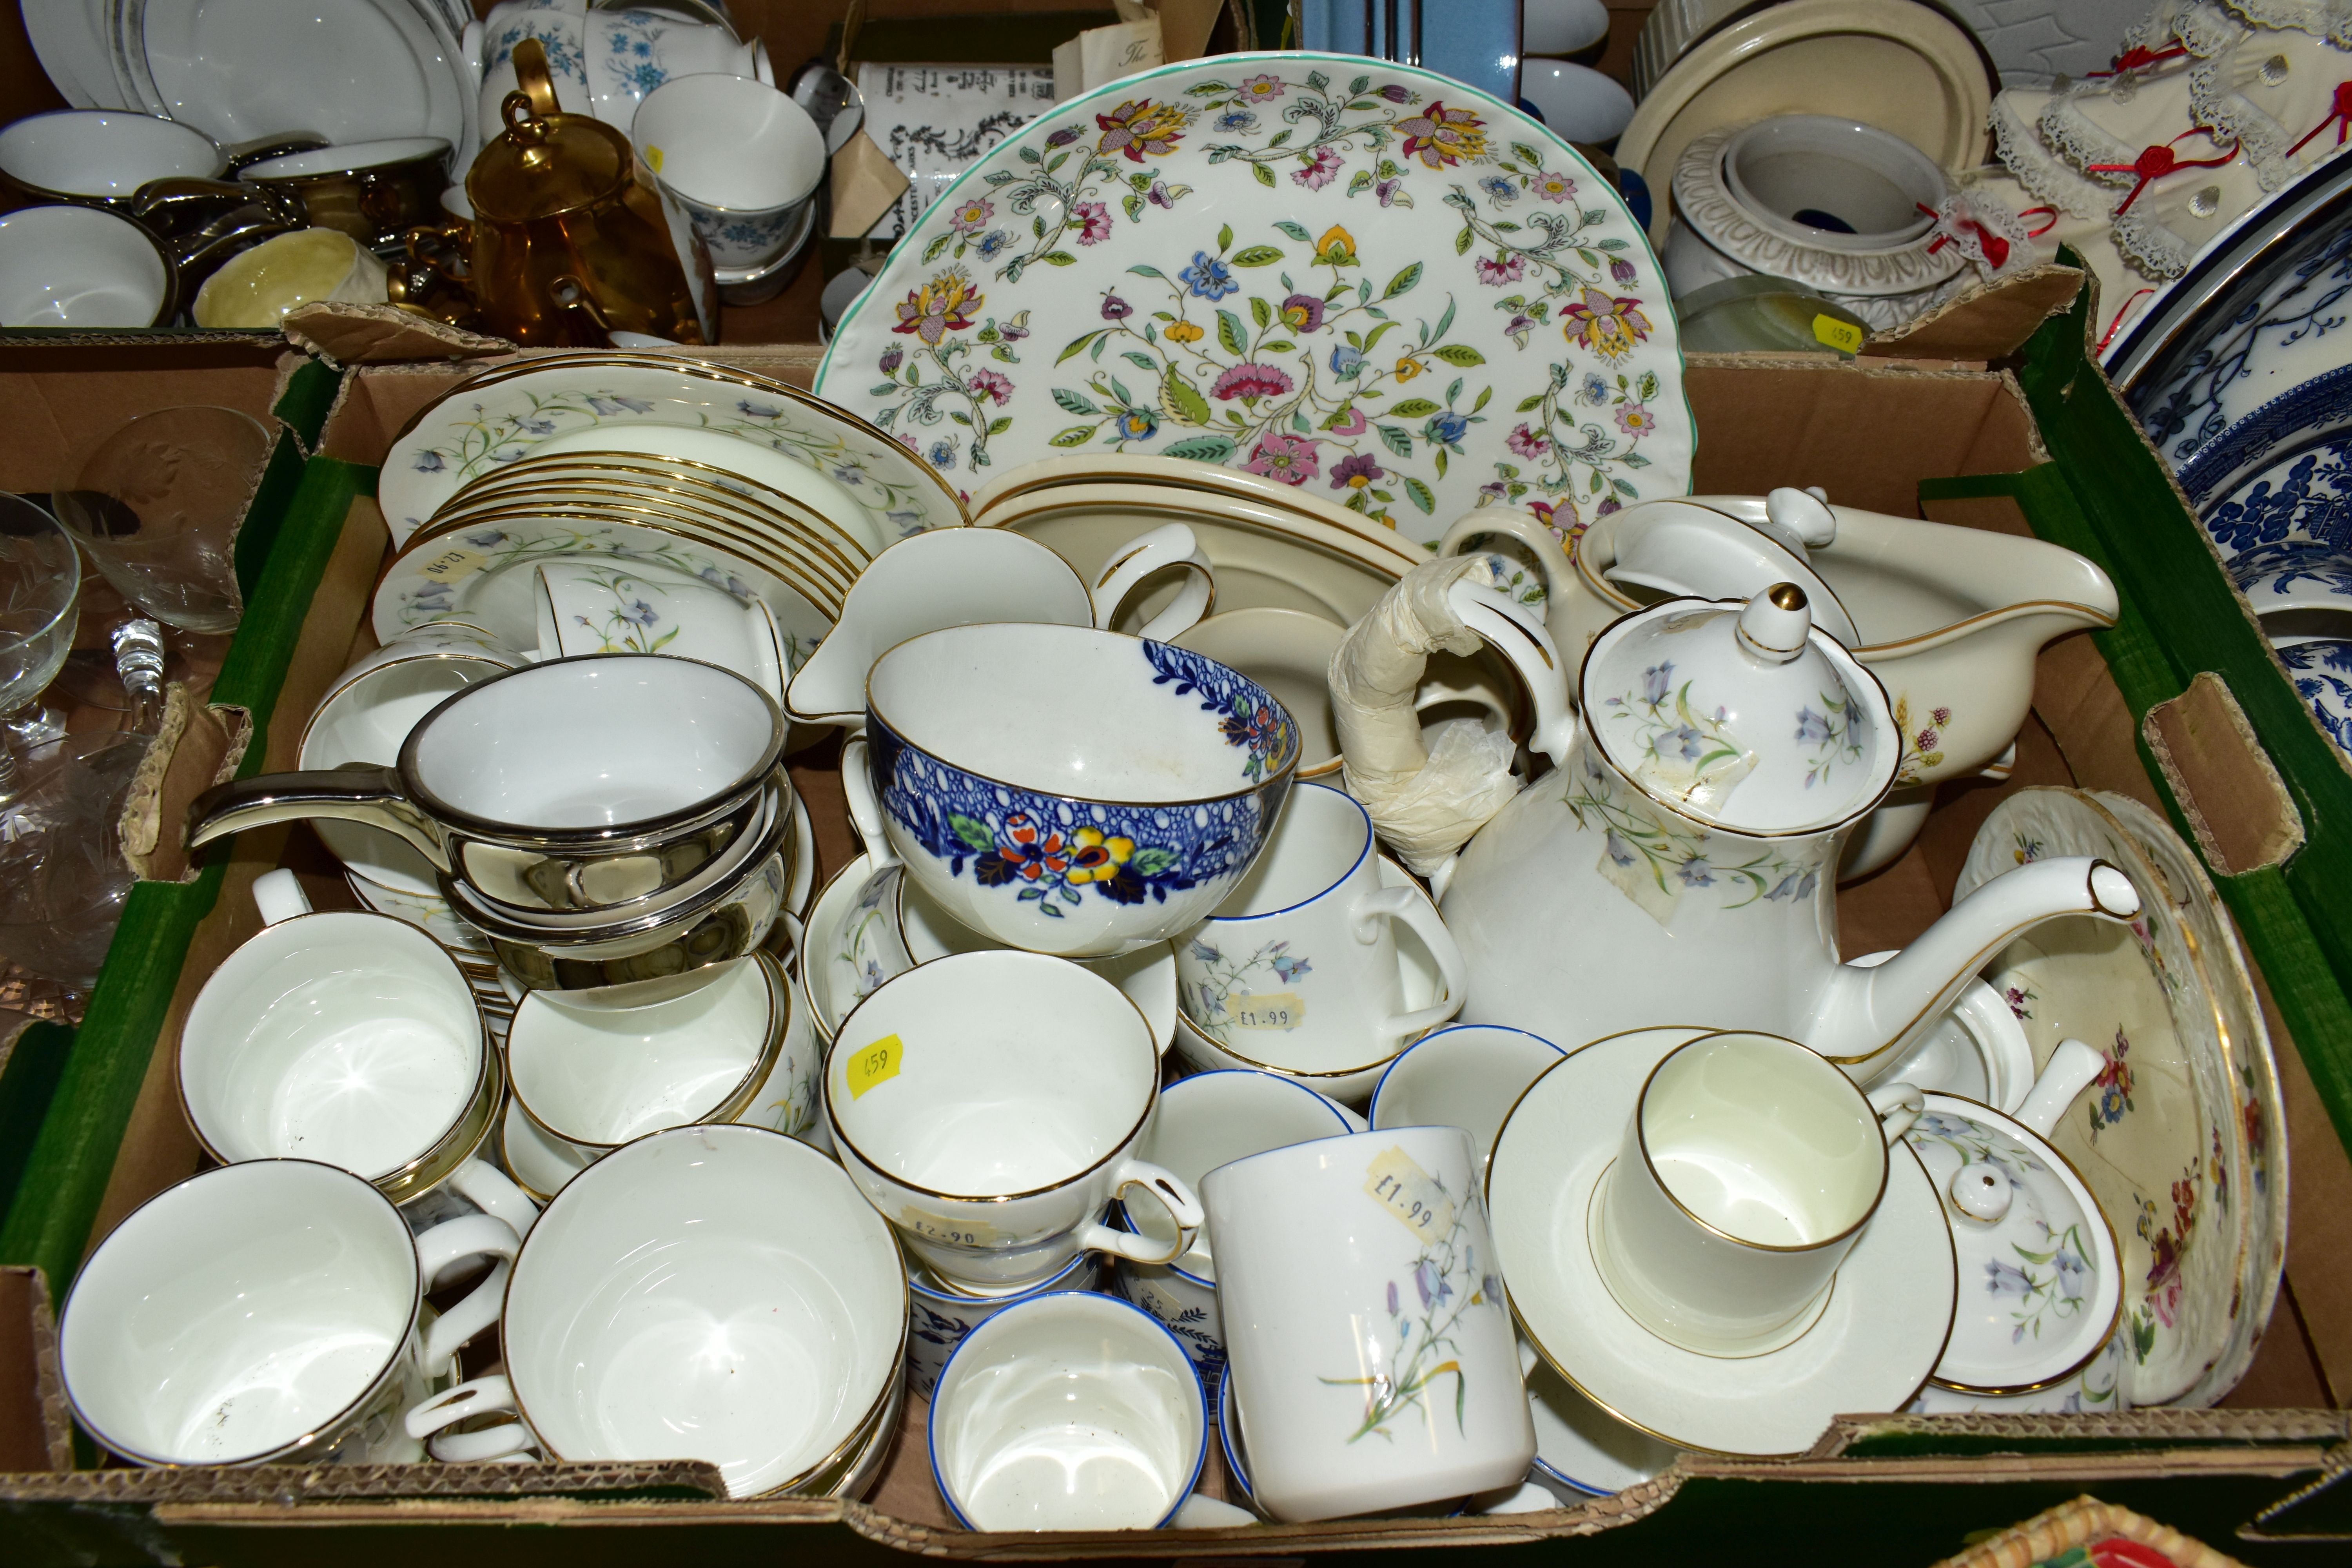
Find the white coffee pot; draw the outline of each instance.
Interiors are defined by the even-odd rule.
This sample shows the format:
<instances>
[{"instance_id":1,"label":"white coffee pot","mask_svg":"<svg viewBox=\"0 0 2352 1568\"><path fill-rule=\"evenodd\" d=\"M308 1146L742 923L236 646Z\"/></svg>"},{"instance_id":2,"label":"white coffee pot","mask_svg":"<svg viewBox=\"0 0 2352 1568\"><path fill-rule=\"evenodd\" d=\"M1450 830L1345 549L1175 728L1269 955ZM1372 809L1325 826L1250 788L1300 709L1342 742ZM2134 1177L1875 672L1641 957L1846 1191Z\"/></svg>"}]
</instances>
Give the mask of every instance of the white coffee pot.
<instances>
[{"instance_id":1,"label":"white coffee pot","mask_svg":"<svg viewBox=\"0 0 2352 1568\"><path fill-rule=\"evenodd\" d=\"M2031 926L2065 913L2131 918L2140 897L2122 870L2089 857L2047 859L1986 885L1894 957L1873 968L1841 963L1835 941L1834 869L1843 839L1888 794L1906 746L1880 681L1814 621L1806 592L1784 582L1748 601L1675 598L1621 618L1596 637L1580 666L1579 719L1569 715L1566 666L1541 621L1501 591L1464 578L1444 592L1444 603L1512 658L1537 701L1536 742L1558 765L1506 803L1432 881L1470 970L1462 1022L1513 1026L1566 1044L1667 1024L1767 1031L1802 1041L1865 1083L1934 1025L1987 959ZM1366 711L1344 735L1351 771L1412 752L1407 713ZM1417 569L1390 597L1427 595L1420 574L1448 573L1443 562ZM1396 621L1377 608L1349 637L1383 637Z\"/></svg>"}]
</instances>

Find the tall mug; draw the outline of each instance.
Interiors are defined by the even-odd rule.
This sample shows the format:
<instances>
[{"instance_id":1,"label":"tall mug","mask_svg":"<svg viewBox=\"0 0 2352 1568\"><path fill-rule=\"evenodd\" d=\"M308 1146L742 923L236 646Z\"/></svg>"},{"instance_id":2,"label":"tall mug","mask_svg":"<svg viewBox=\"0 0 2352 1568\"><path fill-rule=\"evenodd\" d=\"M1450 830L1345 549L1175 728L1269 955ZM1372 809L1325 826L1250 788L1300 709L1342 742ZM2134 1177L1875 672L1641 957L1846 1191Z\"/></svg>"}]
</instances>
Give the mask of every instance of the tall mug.
<instances>
[{"instance_id":1,"label":"tall mug","mask_svg":"<svg viewBox=\"0 0 2352 1568\"><path fill-rule=\"evenodd\" d=\"M1468 1133L1456 1127L1417 1127L1326 1138L1240 1159L1207 1173L1201 1189L1214 1243L1223 1330L1258 1505L1286 1522L1335 1518L1457 1498L1522 1480L1536 1452L1536 1437Z\"/></svg>"}]
</instances>

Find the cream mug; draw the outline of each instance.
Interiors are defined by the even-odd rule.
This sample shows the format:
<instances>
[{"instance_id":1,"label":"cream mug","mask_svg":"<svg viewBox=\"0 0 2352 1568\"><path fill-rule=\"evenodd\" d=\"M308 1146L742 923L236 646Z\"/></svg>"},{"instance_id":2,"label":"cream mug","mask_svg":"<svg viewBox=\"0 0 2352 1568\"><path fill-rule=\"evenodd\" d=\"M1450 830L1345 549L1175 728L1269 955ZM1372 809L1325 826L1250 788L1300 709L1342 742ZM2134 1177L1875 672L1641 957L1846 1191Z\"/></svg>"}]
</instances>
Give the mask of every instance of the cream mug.
<instances>
[{"instance_id":1,"label":"cream mug","mask_svg":"<svg viewBox=\"0 0 2352 1568\"><path fill-rule=\"evenodd\" d=\"M424 1457L421 1446L400 1431L398 1410L451 1374L454 1352L496 1321L519 1239L501 1220L470 1215L414 1236L397 1209L368 1183L342 1170L307 1160L262 1159L210 1170L157 1194L109 1233L78 1275L60 1320L58 1351L67 1394L78 1422L110 1451L142 1465L410 1463ZM436 1276L471 1256L499 1259L489 1277L437 1320L423 1300Z\"/></svg>"},{"instance_id":2,"label":"cream mug","mask_svg":"<svg viewBox=\"0 0 2352 1568\"><path fill-rule=\"evenodd\" d=\"M312 1159L352 1172L404 1207L446 1186L527 1235L537 1207L505 1173L477 1155L493 1125L503 1087L499 1063L469 985L448 952L421 930L390 915L360 911L313 912L292 871L278 868L257 878L253 891L266 928L234 952L205 984L183 1027L177 1073L183 1109L201 1144L223 1164L278 1158Z\"/></svg>"},{"instance_id":3,"label":"cream mug","mask_svg":"<svg viewBox=\"0 0 2352 1568\"><path fill-rule=\"evenodd\" d=\"M1176 943L1181 1009L1199 1032L1245 1058L1293 1071L1330 1071L1377 1062L1394 1055L1402 1040L1452 1018L1467 994L1465 963L1434 908L1413 889L1382 888L1370 818L1352 797L1328 785L1302 783L1296 787L1263 853L1231 897ZM1444 1002L1406 1012L1392 921L1407 923L1428 947L1442 972Z\"/></svg>"},{"instance_id":4,"label":"cream mug","mask_svg":"<svg viewBox=\"0 0 2352 1568\"><path fill-rule=\"evenodd\" d=\"M1838 1068L1800 1043L1764 1034L1728 1032L1699 1037L1667 1055L1653 1070L1637 1098L1620 1152L1593 1203L1594 1256L1601 1279L1622 1308L1660 1338L1699 1353L1747 1357L1791 1342L1812 1325L1828 1299L1835 1271L1875 1212L1888 1182L1888 1146L1908 1130L1924 1108L1920 1090L1900 1082L1865 1092Z\"/></svg>"},{"instance_id":5,"label":"cream mug","mask_svg":"<svg viewBox=\"0 0 2352 1568\"><path fill-rule=\"evenodd\" d=\"M898 1230L909 1251L950 1286L1002 1287L1045 1279L1084 1249L1148 1263L1169 1262L1189 1247L1202 1220L1192 1186L1135 1153L1152 1122L1160 1078L1158 1044L1141 1013L1116 985L1074 963L1044 955L1007 950L954 954L908 971L866 997L843 1023L824 1073L824 1103L841 1163L870 1201ZM1115 1229L1102 1221L1111 1199L1156 1205L1173 1217L1178 1235L1151 1237Z\"/></svg>"}]
</instances>

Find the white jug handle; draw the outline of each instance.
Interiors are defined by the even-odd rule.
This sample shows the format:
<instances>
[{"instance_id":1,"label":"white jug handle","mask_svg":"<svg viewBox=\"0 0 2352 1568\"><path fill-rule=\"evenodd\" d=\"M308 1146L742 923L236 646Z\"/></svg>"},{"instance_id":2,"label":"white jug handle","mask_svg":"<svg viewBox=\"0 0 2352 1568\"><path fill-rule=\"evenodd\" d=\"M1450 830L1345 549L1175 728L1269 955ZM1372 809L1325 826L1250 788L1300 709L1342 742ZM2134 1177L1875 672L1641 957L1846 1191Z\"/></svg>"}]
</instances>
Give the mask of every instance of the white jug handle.
<instances>
[{"instance_id":1,"label":"white jug handle","mask_svg":"<svg viewBox=\"0 0 2352 1568\"><path fill-rule=\"evenodd\" d=\"M1549 528L1522 510L1490 508L1472 511L1453 523L1442 537L1435 552L1439 558L1477 552L1472 542L1483 537L1499 535L1517 542L1527 551L1546 594L1548 603L1570 591L1570 576L1573 569L1566 552Z\"/></svg>"},{"instance_id":2,"label":"white jug handle","mask_svg":"<svg viewBox=\"0 0 2352 1568\"><path fill-rule=\"evenodd\" d=\"M520 1241L509 1225L488 1215L472 1215L445 1222L415 1237L415 1244L423 1277L428 1283L458 1259L478 1255L498 1259L488 1276L461 1300L438 1317L424 1335L421 1357L426 1375L437 1375L464 1344L499 1319L512 1260L520 1248Z\"/></svg>"},{"instance_id":3,"label":"white jug handle","mask_svg":"<svg viewBox=\"0 0 2352 1568\"><path fill-rule=\"evenodd\" d=\"M457 1384L418 1404L404 1415L406 1434L418 1440L430 1438L433 1458L447 1462L471 1462L502 1458L535 1445L534 1436L521 1422L509 1378L495 1373ZM515 1413L519 1419L473 1433L441 1435L446 1427L477 1415L499 1413Z\"/></svg>"},{"instance_id":4,"label":"white jug handle","mask_svg":"<svg viewBox=\"0 0 2352 1568\"><path fill-rule=\"evenodd\" d=\"M1207 615L1214 603L1215 586L1213 564L1190 527L1176 521L1138 535L1116 553L1089 588L1097 627L1109 628L1137 585L1149 576L1172 566L1187 568L1187 583L1172 602L1140 630L1140 637L1163 642L1190 628Z\"/></svg>"},{"instance_id":5,"label":"white jug handle","mask_svg":"<svg viewBox=\"0 0 2352 1568\"><path fill-rule=\"evenodd\" d=\"M508 1225L519 1237L527 1237L540 1212L537 1204L503 1172L478 1158L468 1158L447 1177L447 1185L489 1215Z\"/></svg>"},{"instance_id":6,"label":"white jug handle","mask_svg":"<svg viewBox=\"0 0 2352 1568\"><path fill-rule=\"evenodd\" d=\"M2050 1137L2058 1121L2078 1095L2105 1071L2107 1058L2099 1050L2076 1038L2063 1039L2056 1047L2022 1103L2013 1114L2015 1120L2040 1136Z\"/></svg>"},{"instance_id":7,"label":"white jug handle","mask_svg":"<svg viewBox=\"0 0 2352 1568\"><path fill-rule=\"evenodd\" d=\"M1079 1227L1076 1237L1079 1246L1087 1250L1107 1252L1137 1263L1156 1265L1171 1263L1189 1249L1206 1217L1192 1185L1160 1165L1129 1157L1112 1173L1122 1205L1131 1202L1130 1194L1139 1190L1164 1209L1173 1221L1178 1234L1171 1248L1163 1238L1146 1235L1139 1228L1122 1231L1092 1221Z\"/></svg>"},{"instance_id":8,"label":"white jug handle","mask_svg":"<svg viewBox=\"0 0 2352 1568\"><path fill-rule=\"evenodd\" d=\"M1481 637L1515 668L1527 689L1536 713L1535 728L1528 742L1529 749L1548 756L1555 766L1563 766L1578 729L1569 705L1570 675L1543 622L1509 600L1507 595L1465 579L1455 582L1447 591L1447 601L1465 626Z\"/></svg>"},{"instance_id":9,"label":"white jug handle","mask_svg":"<svg viewBox=\"0 0 2352 1568\"><path fill-rule=\"evenodd\" d=\"M274 925L294 917L312 912L312 907L291 869L278 868L259 875L253 884L252 896L265 925Z\"/></svg>"},{"instance_id":10,"label":"white jug handle","mask_svg":"<svg viewBox=\"0 0 2352 1568\"><path fill-rule=\"evenodd\" d=\"M1890 1145L1910 1130L1925 1110L1923 1091L1908 1082L1896 1082L1866 1091L1868 1101L1881 1120L1886 1140Z\"/></svg>"},{"instance_id":11,"label":"white jug handle","mask_svg":"<svg viewBox=\"0 0 2352 1568\"><path fill-rule=\"evenodd\" d=\"M1389 1017L1381 1027L1391 1040L1419 1033L1453 1018L1464 1005L1467 991L1466 964L1460 949L1431 903L1413 888L1388 888L1369 893L1354 906L1352 923L1359 942L1372 942L1381 920L1399 920L1421 937L1439 966L1443 997L1428 1007Z\"/></svg>"},{"instance_id":12,"label":"white jug handle","mask_svg":"<svg viewBox=\"0 0 2352 1568\"><path fill-rule=\"evenodd\" d=\"M862 734L853 736L843 745L841 773L847 811L869 857L870 868L877 872L903 864L889 843L882 808L874 790L868 770L869 742Z\"/></svg>"}]
</instances>

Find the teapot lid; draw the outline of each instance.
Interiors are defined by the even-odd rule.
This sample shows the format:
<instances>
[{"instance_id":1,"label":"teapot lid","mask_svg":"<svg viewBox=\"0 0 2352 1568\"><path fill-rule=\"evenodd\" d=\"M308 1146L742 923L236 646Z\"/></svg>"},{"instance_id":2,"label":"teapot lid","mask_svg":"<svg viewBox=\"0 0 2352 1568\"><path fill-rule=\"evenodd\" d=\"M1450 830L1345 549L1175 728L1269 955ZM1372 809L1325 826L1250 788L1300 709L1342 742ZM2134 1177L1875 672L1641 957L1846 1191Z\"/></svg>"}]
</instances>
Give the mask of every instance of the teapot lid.
<instances>
[{"instance_id":1,"label":"teapot lid","mask_svg":"<svg viewBox=\"0 0 2352 1568\"><path fill-rule=\"evenodd\" d=\"M1783 834L1827 831L1874 806L1891 784L1900 756L1884 689L1841 646L1813 626L1811 602L1803 587L1784 581L1745 601L1669 600L1622 618L1601 635L1587 656L1580 682L1581 706L1592 739L1611 763L1643 792L1680 813L1736 832Z\"/></svg>"},{"instance_id":2,"label":"teapot lid","mask_svg":"<svg viewBox=\"0 0 2352 1568\"><path fill-rule=\"evenodd\" d=\"M631 182L635 160L635 148L618 130L589 115L562 112L546 71L541 41L529 37L517 46L513 57L521 88L508 94L500 108L508 130L483 148L464 180L467 197L478 217L493 223L528 223L592 205Z\"/></svg>"},{"instance_id":3,"label":"teapot lid","mask_svg":"<svg viewBox=\"0 0 2352 1568\"><path fill-rule=\"evenodd\" d=\"M1958 1096L1930 1092L1918 1121L1904 1135L1938 1194L1953 1237L1959 1285L1952 1331L1932 1381L1979 1393L2021 1392L2067 1377L2096 1353L2115 1328L2121 1307L2122 1269L2112 1229L2088 1188L2063 1157L2025 1126L1982 1104Z\"/></svg>"}]
</instances>

